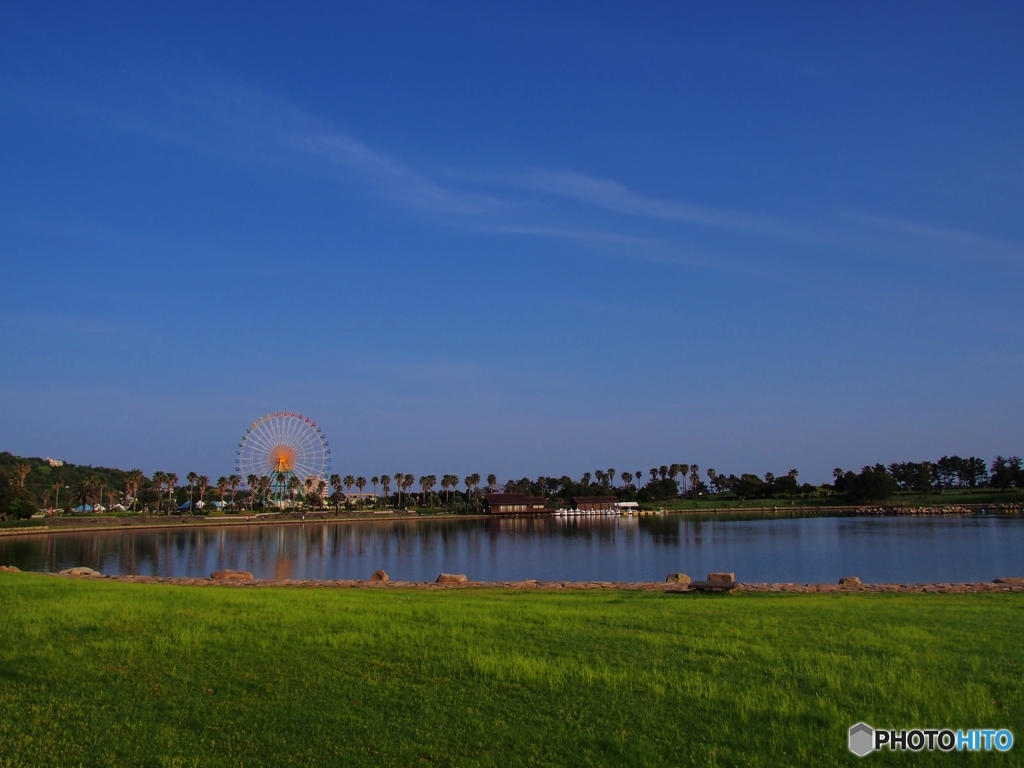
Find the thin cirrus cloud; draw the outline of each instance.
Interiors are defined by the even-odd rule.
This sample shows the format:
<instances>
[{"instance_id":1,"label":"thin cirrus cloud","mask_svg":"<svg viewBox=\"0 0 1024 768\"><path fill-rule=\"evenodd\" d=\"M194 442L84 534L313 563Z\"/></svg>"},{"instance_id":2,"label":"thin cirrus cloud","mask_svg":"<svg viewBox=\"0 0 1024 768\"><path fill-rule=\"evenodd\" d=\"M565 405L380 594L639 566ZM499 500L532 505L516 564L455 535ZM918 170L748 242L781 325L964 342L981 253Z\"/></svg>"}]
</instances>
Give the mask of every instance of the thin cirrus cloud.
<instances>
[{"instance_id":1,"label":"thin cirrus cloud","mask_svg":"<svg viewBox=\"0 0 1024 768\"><path fill-rule=\"evenodd\" d=\"M325 158L353 173L394 201L422 211L446 215L469 216L494 212L508 207L508 203L493 197L463 192L444 187L389 156L371 149L361 142L343 134L325 131L313 133L292 133L287 142L297 150Z\"/></svg>"},{"instance_id":2,"label":"thin cirrus cloud","mask_svg":"<svg viewBox=\"0 0 1024 768\"><path fill-rule=\"evenodd\" d=\"M942 228L925 223L853 213L844 213L844 218L878 229L944 243L953 246L959 251L978 257L1017 262L1024 260L1024 248L1019 244L966 231Z\"/></svg>"},{"instance_id":3,"label":"thin cirrus cloud","mask_svg":"<svg viewBox=\"0 0 1024 768\"><path fill-rule=\"evenodd\" d=\"M119 107L101 106L78 93L57 100L52 94L34 105L49 112L61 101L59 110L119 131L145 135L154 140L235 159L316 175L326 175L364 188L377 196L442 224L502 235L568 239L635 258L679 262L702 268L731 269L726 253L710 253L695 257L689 250L685 231L653 237L642 231L643 221L674 222L749 237L816 246L832 251L894 246L894 235L909 235L921 242L941 240L953 255L1021 260L1022 250L1019 245L967 232L938 229L930 225L851 213L840 214L829 224L793 220L644 195L615 180L569 170L533 169L525 172L473 176L456 172L433 174L376 149L287 102L249 85L207 73L183 77L152 78L142 90L148 91L148 100L124 99ZM580 222L579 213L612 212L624 217L618 221ZM34 90L5 81L0 91L23 100ZM545 199L569 201L579 206L578 212L543 203ZM542 200L523 199L523 191L539 195ZM134 109L123 105L134 100Z\"/></svg>"},{"instance_id":4,"label":"thin cirrus cloud","mask_svg":"<svg viewBox=\"0 0 1024 768\"><path fill-rule=\"evenodd\" d=\"M636 217L666 220L768 235L800 235L799 231L783 222L764 216L745 214L713 207L689 204L649 197L636 193L617 181L575 172L536 169L521 175L505 177L506 183L545 194L566 198L602 209Z\"/></svg>"}]
</instances>

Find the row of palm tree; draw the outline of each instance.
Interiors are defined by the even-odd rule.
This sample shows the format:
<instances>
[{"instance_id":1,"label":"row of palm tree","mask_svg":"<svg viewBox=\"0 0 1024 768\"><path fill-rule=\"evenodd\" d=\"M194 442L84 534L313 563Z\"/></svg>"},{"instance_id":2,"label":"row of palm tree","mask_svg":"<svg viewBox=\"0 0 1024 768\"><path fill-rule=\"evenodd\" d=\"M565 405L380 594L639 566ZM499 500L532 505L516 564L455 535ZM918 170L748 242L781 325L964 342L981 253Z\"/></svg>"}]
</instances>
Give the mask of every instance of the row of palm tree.
<instances>
[{"instance_id":1,"label":"row of palm tree","mask_svg":"<svg viewBox=\"0 0 1024 768\"><path fill-rule=\"evenodd\" d=\"M396 488L396 504L401 507L404 493L407 497L416 480L413 474L399 472L367 478L360 476L332 474L328 480L312 477L301 480L297 477L280 474L276 477L249 475L245 480L250 508L257 503L267 505L274 487L285 488L293 505L301 489L307 502L314 506L322 506L328 485L334 490L333 498L335 505L354 487L362 494L369 483L376 498L379 486L385 499L390 497L392 485ZM594 481L603 487L614 488L616 476L621 479L622 487L639 486L643 481L644 471L618 473L613 467L583 473L580 483L588 487ZM681 477L684 487L687 481L695 488L700 482L700 468L695 464L672 464L649 468L650 482ZM446 504L460 485L464 485L469 498L480 493L482 479L478 472L463 477L453 474L442 475L440 485ZM99 476L92 476L72 490L72 499L83 507L103 500L106 480ZM174 472L155 471L150 480L151 487L157 494L157 510L164 510L163 496L167 494L172 506L176 506L174 495L179 478ZM187 476L189 509L194 509L204 500L211 487L210 478L190 471ZM137 512L138 494L147 480L140 469L132 469L124 475L124 500ZM214 485L222 504L234 505L242 479L236 474L219 477ZM419 476L420 502L424 504L438 483L436 474ZM492 493L517 487L513 481L500 488L495 473L486 476L486 492ZM23 462L14 468L20 485L31 466ZM55 498L59 500L61 485L58 480L54 485ZM556 483L553 479L540 478L538 483L543 491L547 480ZM708 470L709 479L715 479L714 470ZM230 501L225 499L230 491Z\"/></svg>"}]
</instances>

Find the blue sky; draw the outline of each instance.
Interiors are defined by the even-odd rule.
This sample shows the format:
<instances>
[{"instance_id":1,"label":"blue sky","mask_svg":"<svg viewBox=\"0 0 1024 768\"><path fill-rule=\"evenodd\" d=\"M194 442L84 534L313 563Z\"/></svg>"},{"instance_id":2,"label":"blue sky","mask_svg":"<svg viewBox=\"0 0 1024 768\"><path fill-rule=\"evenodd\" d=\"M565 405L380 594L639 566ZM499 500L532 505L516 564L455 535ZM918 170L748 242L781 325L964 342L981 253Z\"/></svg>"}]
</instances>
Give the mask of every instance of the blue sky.
<instances>
[{"instance_id":1,"label":"blue sky","mask_svg":"<svg viewBox=\"0 0 1024 768\"><path fill-rule=\"evenodd\" d=\"M235 442L254 417L283 408L312 414L331 437L335 470L353 474L494 472L505 478L684 462L729 472L801 469L801 480L825 481L834 465L1022 452L1024 238L1024 49L1018 44L1024 13L1020 4L809 4L788 6L559 3L464 4L375 2L304 8L252 4L5 5L0 12L0 356L0 449L85 463L219 475L232 471Z\"/></svg>"}]
</instances>

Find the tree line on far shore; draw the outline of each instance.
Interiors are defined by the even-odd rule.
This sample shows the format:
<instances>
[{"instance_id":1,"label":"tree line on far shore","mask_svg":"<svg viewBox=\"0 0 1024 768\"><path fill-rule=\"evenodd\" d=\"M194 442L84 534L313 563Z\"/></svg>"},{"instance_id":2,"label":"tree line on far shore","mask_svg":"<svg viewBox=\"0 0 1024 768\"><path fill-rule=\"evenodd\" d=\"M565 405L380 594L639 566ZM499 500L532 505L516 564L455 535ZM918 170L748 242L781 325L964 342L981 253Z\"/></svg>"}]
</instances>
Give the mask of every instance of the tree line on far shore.
<instances>
[{"instance_id":1,"label":"tree line on far shore","mask_svg":"<svg viewBox=\"0 0 1024 768\"><path fill-rule=\"evenodd\" d=\"M27 517L41 508L70 511L98 506L170 514L183 507L195 513L215 502L228 511L255 510L283 501L286 505L325 508L417 505L459 512L481 512L484 493L519 493L548 499L553 505L568 506L576 496L615 496L618 500L647 502L708 497L745 500L810 498L828 494L850 503L882 501L900 492L925 494L949 489L1024 488L1024 470L1021 458L997 456L990 465L978 457L945 456L934 462L906 462L865 466L858 472L835 468L832 483L818 486L799 482L796 468L782 474L724 474L692 464L674 463L643 470L617 472L614 468L584 472L578 481L568 476L512 479L500 484L495 474L441 475L384 474L371 477L335 474L326 479L289 477L227 475L212 482L208 476L189 471L182 482L175 473L158 471L148 477L141 471L51 464L41 459L27 459L0 452L0 516Z\"/></svg>"}]
</instances>

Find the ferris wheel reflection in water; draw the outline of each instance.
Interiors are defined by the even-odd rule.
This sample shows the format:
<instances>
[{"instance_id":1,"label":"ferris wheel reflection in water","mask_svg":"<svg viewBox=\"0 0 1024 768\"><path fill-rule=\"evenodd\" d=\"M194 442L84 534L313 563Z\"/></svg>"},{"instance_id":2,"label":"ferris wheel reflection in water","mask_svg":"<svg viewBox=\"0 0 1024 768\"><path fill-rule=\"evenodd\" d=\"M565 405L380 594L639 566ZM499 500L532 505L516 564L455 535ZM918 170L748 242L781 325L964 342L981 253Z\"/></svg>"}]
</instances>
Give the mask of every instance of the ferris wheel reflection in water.
<instances>
[{"instance_id":1,"label":"ferris wheel reflection in water","mask_svg":"<svg viewBox=\"0 0 1024 768\"><path fill-rule=\"evenodd\" d=\"M280 411L261 417L252 423L238 443L236 453L236 472L244 481L249 490L266 502L282 507L293 501L295 492L311 479L326 480L330 471L331 449L325 433L310 417L294 412Z\"/></svg>"}]
</instances>

